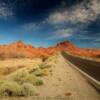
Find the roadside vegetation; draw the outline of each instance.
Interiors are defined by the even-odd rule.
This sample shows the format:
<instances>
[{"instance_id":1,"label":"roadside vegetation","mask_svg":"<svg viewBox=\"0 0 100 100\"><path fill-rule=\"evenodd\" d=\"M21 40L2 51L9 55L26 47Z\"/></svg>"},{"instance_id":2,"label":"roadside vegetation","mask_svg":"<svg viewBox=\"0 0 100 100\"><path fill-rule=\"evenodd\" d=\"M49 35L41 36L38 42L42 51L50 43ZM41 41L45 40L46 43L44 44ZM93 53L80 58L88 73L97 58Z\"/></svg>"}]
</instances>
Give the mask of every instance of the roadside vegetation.
<instances>
[{"instance_id":1,"label":"roadside vegetation","mask_svg":"<svg viewBox=\"0 0 100 100\"><path fill-rule=\"evenodd\" d=\"M13 73L4 79L0 80L0 95L1 97L12 96L33 96L34 94L35 88L33 87L38 86L39 86L43 85L43 81L39 78L34 75L29 73L29 72L26 71L28 70L19 70L21 71L17 71Z\"/></svg>"},{"instance_id":2,"label":"roadside vegetation","mask_svg":"<svg viewBox=\"0 0 100 100\"><path fill-rule=\"evenodd\" d=\"M47 75L51 75L52 71L52 69L50 68L54 67L54 63L55 65L57 61L57 54L56 56L48 57L50 58L45 58L45 60L42 60L42 63L38 63L35 68L35 65L32 66L32 63L30 67L30 64L28 68L27 64L25 67L25 65L21 66L23 65L17 65L22 67L21 68L17 67L15 71L11 71L11 73L9 73L5 76L2 78L0 78L0 97L17 97L34 96L36 94L35 89L36 91L36 87L38 87L44 85L43 78L44 77L49 76Z\"/></svg>"}]
</instances>

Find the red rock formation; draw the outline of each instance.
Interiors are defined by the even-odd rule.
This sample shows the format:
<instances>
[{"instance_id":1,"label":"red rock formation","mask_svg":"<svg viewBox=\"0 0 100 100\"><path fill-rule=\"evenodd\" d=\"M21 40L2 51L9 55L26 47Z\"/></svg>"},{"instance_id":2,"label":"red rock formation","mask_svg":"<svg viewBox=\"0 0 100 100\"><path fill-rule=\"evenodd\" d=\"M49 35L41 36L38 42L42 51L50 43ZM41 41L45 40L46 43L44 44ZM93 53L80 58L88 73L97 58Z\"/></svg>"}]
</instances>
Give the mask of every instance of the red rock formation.
<instances>
[{"instance_id":1,"label":"red rock formation","mask_svg":"<svg viewBox=\"0 0 100 100\"><path fill-rule=\"evenodd\" d=\"M3 58L15 58L26 57L30 58L37 57L47 57L54 54L55 53L62 51L67 51L75 55L81 56L92 57L100 57L100 48L99 50L93 49L83 49L76 46L70 42L68 41L61 42L56 45L51 47L45 48L39 47L41 48L36 48L30 45L27 45L20 41L7 45L1 45L0 48L0 57Z\"/></svg>"}]
</instances>

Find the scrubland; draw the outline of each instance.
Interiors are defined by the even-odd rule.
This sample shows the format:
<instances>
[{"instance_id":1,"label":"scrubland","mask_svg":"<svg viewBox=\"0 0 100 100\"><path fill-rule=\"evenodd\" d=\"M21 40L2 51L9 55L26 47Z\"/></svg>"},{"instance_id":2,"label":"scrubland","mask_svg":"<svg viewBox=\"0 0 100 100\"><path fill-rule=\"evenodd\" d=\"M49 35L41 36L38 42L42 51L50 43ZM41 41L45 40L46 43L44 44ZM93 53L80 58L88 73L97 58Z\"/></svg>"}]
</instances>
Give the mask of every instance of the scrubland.
<instances>
[{"instance_id":1,"label":"scrubland","mask_svg":"<svg viewBox=\"0 0 100 100\"><path fill-rule=\"evenodd\" d=\"M1 60L0 63L0 100L99 100L100 98L100 97L98 93L87 81L81 74L72 68L71 67L65 60L60 53L58 53L56 54L51 56L47 58L37 58L31 59L27 58L13 59L9 59Z\"/></svg>"},{"instance_id":2,"label":"scrubland","mask_svg":"<svg viewBox=\"0 0 100 100\"><path fill-rule=\"evenodd\" d=\"M50 63L51 61L55 60L53 55L52 57L46 58L45 59L39 58L35 58L31 59L27 58L19 58L21 59L16 58L1 60L0 63L0 97L15 97L32 96L37 95L36 91L35 93L36 88L44 84L43 79L44 76L48 76L51 72L50 73L50 69L53 65L54 64Z\"/></svg>"}]
</instances>

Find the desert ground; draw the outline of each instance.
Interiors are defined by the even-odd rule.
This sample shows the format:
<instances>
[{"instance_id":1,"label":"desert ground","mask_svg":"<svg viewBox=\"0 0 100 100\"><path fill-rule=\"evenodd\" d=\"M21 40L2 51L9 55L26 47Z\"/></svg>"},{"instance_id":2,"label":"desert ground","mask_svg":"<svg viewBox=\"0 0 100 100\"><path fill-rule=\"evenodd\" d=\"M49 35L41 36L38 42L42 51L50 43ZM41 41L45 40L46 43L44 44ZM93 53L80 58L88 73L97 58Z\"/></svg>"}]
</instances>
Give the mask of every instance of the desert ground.
<instances>
[{"instance_id":1,"label":"desert ground","mask_svg":"<svg viewBox=\"0 0 100 100\"><path fill-rule=\"evenodd\" d=\"M79 72L74 69L68 64L66 59L59 53L56 54L44 60L40 58L28 59L29 58L11 59L1 60L0 63L0 100L100 100L100 95L98 91L90 84L88 80L83 77Z\"/></svg>"}]
</instances>

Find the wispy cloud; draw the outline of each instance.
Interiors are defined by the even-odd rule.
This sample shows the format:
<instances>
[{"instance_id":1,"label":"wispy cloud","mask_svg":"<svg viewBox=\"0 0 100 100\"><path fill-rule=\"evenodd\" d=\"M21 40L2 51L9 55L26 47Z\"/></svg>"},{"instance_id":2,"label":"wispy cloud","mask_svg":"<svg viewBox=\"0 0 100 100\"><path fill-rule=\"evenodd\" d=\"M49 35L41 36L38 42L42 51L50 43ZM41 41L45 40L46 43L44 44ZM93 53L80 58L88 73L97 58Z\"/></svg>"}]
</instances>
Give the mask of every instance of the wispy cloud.
<instances>
[{"instance_id":1,"label":"wispy cloud","mask_svg":"<svg viewBox=\"0 0 100 100\"><path fill-rule=\"evenodd\" d=\"M1 18L5 19L9 17L13 17L13 12L11 8L6 4L4 3L0 3L0 18Z\"/></svg>"},{"instance_id":2,"label":"wispy cloud","mask_svg":"<svg viewBox=\"0 0 100 100\"><path fill-rule=\"evenodd\" d=\"M88 4L86 1L86 0L85 1L80 4L79 4L68 9L66 8L59 11L55 11L52 13L50 15L47 19L48 22L52 24L59 24L71 21L72 22L74 23L79 22L85 23L95 20L99 15L100 17L100 0L89 0Z\"/></svg>"},{"instance_id":3,"label":"wispy cloud","mask_svg":"<svg viewBox=\"0 0 100 100\"><path fill-rule=\"evenodd\" d=\"M53 32L50 36L45 39L47 40L52 40L57 39L66 38L71 36L78 30L69 28L67 29L60 29Z\"/></svg>"},{"instance_id":4,"label":"wispy cloud","mask_svg":"<svg viewBox=\"0 0 100 100\"><path fill-rule=\"evenodd\" d=\"M40 33L41 33L40 29L44 28L43 32L44 30L44 33L47 27L52 30L52 32L50 31L51 32L47 37L47 35L45 36L46 40L53 40L58 39L67 38L71 36L76 33L83 34L83 35L81 36L77 36L76 39L83 40L89 40L89 39L91 40L92 39L86 36L82 33L86 33L90 32L88 30L84 30L85 27L87 27L87 24L92 21L93 21L100 16L100 1L98 0L90 0L88 1L90 2L86 3L87 0L85 0L85 1L80 4L79 4L67 9L68 8L62 8L59 10L52 12L51 13L48 18L44 19L42 22L34 23L35 22L27 23L25 24L20 27L20 30L24 30L25 33L31 33L33 32L37 34L38 33L36 33L38 29ZM73 24L73 26L71 25L69 24ZM80 24L81 22L83 24ZM80 23L78 23L79 21Z\"/></svg>"},{"instance_id":5,"label":"wispy cloud","mask_svg":"<svg viewBox=\"0 0 100 100\"><path fill-rule=\"evenodd\" d=\"M39 29L39 24L38 23L30 22L32 23L27 23L21 26L20 29L26 31L24 32L30 33L34 31Z\"/></svg>"},{"instance_id":6,"label":"wispy cloud","mask_svg":"<svg viewBox=\"0 0 100 100\"><path fill-rule=\"evenodd\" d=\"M45 21L45 23L47 23L53 26L53 27L57 27L58 30L54 31L52 36L51 36L46 39L51 40L65 38L67 38L74 35L74 34L83 34L82 36L78 37L80 36L77 37L77 35L75 35L76 37L76 39L85 40L83 41L88 40L92 40L91 36L87 37L89 36L85 35L84 34L88 32L90 33L88 29L87 31L87 27L91 22L95 21L95 20L100 18L100 0L85 0L79 4L75 5L70 8L65 8L67 7L63 8L61 8L63 7L59 8L52 12L51 13ZM65 26L64 27L64 30L63 27L61 28L60 28L61 26Z\"/></svg>"}]
</instances>

